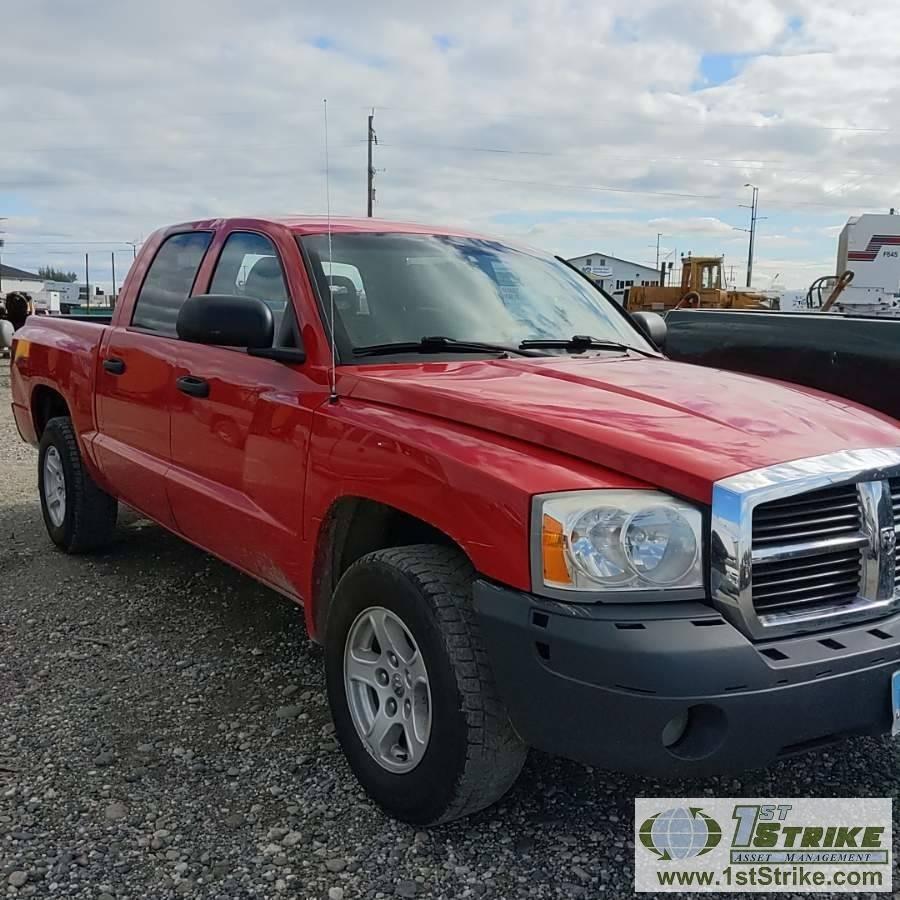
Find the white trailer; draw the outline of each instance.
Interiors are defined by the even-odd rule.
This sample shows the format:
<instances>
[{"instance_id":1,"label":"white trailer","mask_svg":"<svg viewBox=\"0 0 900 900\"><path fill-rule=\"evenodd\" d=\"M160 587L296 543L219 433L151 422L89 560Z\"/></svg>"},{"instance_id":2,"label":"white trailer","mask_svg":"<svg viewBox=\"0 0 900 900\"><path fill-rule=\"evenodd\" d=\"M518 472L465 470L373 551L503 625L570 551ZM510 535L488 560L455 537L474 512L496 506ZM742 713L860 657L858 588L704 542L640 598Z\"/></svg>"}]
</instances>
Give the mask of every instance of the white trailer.
<instances>
[{"instance_id":1,"label":"white trailer","mask_svg":"<svg viewBox=\"0 0 900 900\"><path fill-rule=\"evenodd\" d=\"M53 290L42 290L32 294L35 311L38 312L52 314L58 314L61 309L61 295L59 291Z\"/></svg>"},{"instance_id":2,"label":"white trailer","mask_svg":"<svg viewBox=\"0 0 900 900\"><path fill-rule=\"evenodd\" d=\"M853 271L853 279L842 291L833 306L834 311L865 315L900 317L900 216L894 215L892 210L891 214L866 214L850 218L839 236L836 272L838 278L847 270Z\"/></svg>"}]
</instances>

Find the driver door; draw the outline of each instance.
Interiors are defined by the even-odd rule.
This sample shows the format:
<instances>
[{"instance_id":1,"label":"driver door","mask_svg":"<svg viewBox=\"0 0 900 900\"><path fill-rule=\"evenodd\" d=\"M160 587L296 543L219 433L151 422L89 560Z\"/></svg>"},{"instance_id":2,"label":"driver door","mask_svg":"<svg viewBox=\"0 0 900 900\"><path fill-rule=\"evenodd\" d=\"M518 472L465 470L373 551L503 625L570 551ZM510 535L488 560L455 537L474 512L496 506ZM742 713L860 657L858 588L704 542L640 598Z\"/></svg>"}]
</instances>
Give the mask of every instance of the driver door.
<instances>
[{"instance_id":1,"label":"driver door","mask_svg":"<svg viewBox=\"0 0 900 900\"><path fill-rule=\"evenodd\" d=\"M170 503L179 530L193 542L259 578L281 592L297 597L300 580L297 550L301 536L305 468L313 409L323 393L304 372L304 366L249 356L243 349L179 342L175 376L178 387L172 407L171 467L168 480ZM282 259L271 238L256 232L232 231L217 240L219 254L206 293L254 296L271 307L275 321L275 346L299 346L298 319L287 288ZM187 377L192 388L188 393L180 389Z\"/></svg>"}]
</instances>

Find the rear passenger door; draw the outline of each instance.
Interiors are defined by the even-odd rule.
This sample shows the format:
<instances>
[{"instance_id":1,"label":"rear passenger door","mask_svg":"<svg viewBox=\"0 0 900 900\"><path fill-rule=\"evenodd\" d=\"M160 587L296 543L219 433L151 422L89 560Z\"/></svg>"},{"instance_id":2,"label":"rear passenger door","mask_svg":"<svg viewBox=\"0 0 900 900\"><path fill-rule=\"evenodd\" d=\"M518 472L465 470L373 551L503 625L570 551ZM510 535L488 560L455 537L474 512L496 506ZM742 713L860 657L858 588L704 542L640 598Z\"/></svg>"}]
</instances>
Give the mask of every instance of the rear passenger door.
<instances>
[{"instance_id":1,"label":"rear passenger door","mask_svg":"<svg viewBox=\"0 0 900 900\"><path fill-rule=\"evenodd\" d=\"M140 286L129 324L108 329L108 336L101 348L95 393L98 428L93 444L99 464L123 501L168 527L175 527L165 487L165 477L170 461L170 409L174 392L174 377L178 347L175 324L181 305L190 294L199 269L212 237L210 232L194 231L169 235L160 243Z\"/></svg>"},{"instance_id":2,"label":"rear passenger door","mask_svg":"<svg viewBox=\"0 0 900 900\"><path fill-rule=\"evenodd\" d=\"M312 412L322 397L322 386L312 383L304 366L249 356L243 349L180 342L175 379L188 378L205 386L205 396L176 391L172 407L172 466L169 477L169 496L178 529L191 541L218 555L287 594L298 595L300 582L299 555L306 462ZM257 232L233 231L224 239L206 293L255 296L272 309L276 325L274 347L299 348L299 325L296 308L288 292L282 256L269 236ZM282 251L297 254L289 262L301 266L299 251L293 242Z\"/></svg>"}]
</instances>

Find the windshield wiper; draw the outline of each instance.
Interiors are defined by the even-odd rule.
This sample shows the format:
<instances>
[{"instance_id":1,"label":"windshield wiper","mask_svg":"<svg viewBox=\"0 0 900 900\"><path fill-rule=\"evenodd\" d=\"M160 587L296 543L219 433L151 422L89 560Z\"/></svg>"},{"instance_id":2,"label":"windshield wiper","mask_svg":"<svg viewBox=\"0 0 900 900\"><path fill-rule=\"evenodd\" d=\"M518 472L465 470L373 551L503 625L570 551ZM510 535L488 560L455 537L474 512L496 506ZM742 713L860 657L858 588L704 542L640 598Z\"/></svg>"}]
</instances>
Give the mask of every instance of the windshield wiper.
<instances>
[{"instance_id":1,"label":"windshield wiper","mask_svg":"<svg viewBox=\"0 0 900 900\"><path fill-rule=\"evenodd\" d=\"M564 349L571 352L581 352L592 349L605 350L616 350L626 352L633 351L648 356L657 357L658 354L616 341L602 340L585 335L574 335L567 339L542 338L525 340L520 343L519 348L524 350L533 349Z\"/></svg>"},{"instance_id":2,"label":"windshield wiper","mask_svg":"<svg viewBox=\"0 0 900 900\"><path fill-rule=\"evenodd\" d=\"M356 347L352 351L355 356L370 356L409 353L473 353L488 352L506 355L531 356L540 355L528 352L528 348L521 346L517 347L490 343L460 340L444 336L426 336L417 341L406 341Z\"/></svg>"}]
</instances>

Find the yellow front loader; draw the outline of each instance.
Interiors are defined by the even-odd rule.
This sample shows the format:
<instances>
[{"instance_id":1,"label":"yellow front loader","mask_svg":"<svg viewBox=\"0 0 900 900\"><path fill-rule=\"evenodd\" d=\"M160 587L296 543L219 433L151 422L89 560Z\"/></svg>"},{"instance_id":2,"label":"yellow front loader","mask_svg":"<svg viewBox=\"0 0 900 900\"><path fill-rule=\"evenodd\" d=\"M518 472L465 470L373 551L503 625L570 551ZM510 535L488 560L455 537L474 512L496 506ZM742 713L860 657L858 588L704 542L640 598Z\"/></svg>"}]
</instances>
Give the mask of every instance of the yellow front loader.
<instances>
[{"instance_id":1,"label":"yellow front loader","mask_svg":"<svg viewBox=\"0 0 900 900\"><path fill-rule=\"evenodd\" d=\"M723 257L698 257L688 256L682 258L682 277L680 286L666 286L650 285L634 286L629 289L625 301L625 308L630 311L651 311L664 314L672 309L687 308L768 309L773 309L773 302L765 295L750 291L742 291L724 288L722 275Z\"/></svg>"}]
</instances>

